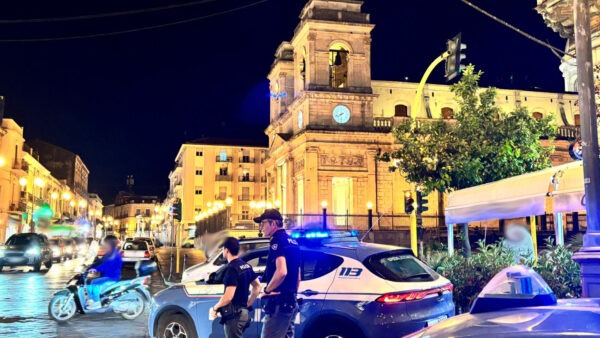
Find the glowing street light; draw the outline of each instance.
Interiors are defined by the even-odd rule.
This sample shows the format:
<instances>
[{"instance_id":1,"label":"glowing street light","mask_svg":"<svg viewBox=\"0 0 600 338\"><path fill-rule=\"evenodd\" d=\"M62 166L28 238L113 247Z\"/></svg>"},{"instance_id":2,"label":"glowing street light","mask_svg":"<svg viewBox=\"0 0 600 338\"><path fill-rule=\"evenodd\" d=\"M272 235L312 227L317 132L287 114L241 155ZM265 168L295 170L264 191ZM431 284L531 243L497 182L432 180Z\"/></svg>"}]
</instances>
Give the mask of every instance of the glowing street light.
<instances>
[{"instance_id":1,"label":"glowing street light","mask_svg":"<svg viewBox=\"0 0 600 338\"><path fill-rule=\"evenodd\" d=\"M19 183L21 187L25 187L27 184L27 179L23 177L19 179Z\"/></svg>"},{"instance_id":2,"label":"glowing street light","mask_svg":"<svg viewBox=\"0 0 600 338\"><path fill-rule=\"evenodd\" d=\"M4 167L6 164L6 159L5 161L4 157L0 157L0 167Z\"/></svg>"},{"instance_id":3,"label":"glowing street light","mask_svg":"<svg viewBox=\"0 0 600 338\"><path fill-rule=\"evenodd\" d=\"M372 210L373 208L373 203L369 201L370 202L367 202L366 206L368 210Z\"/></svg>"},{"instance_id":4,"label":"glowing street light","mask_svg":"<svg viewBox=\"0 0 600 338\"><path fill-rule=\"evenodd\" d=\"M233 202L232 198L231 197L227 197L225 201L225 202L227 206L231 206Z\"/></svg>"},{"instance_id":5,"label":"glowing street light","mask_svg":"<svg viewBox=\"0 0 600 338\"><path fill-rule=\"evenodd\" d=\"M276 200L274 203L275 208L279 209L281 206L281 202L280 200Z\"/></svg>"},{"instance_id":6,"label":"glowing street light","mask_svg":"<svg viewBox=\"0 0 600 338\"><path fill-rule=\"evenodd\" d=\"M79 203L79 207L81 208L85 208L87 204L87 202L85 200L81 200Z\"/></svg>"},{"instance_id":7,"label":"glowing street light","mask_svg":"<svg viewBox=\"0 0 600 338\"><path fill-rule=\"evenodd\" d=\"M256 203L255 201L251 201L249 204L250 208L254 208L252 209L256 208Z\"/></svg>"},{"instance_id":8,"label":"glowing street light","mask_svg":"<svg viewBox=\"0 0 600 338\"><path fill-rule=\"evenodd\" d=\"M70 201L70 206L73 207L75 206L75 202L74 201Z\"/></svg>"},{"instance_id":9,"label":"glowing street light","mask_svg":"<svg viewBox=\"0 0 600 338\"><path fill-rule=\"evenodd\" d=\"M41 178L37 177L33 179L35 180L33 181L36 186L40 187L40 188L45 186L45 181Z\"/></svg>"},{"instance_id":10,"label":"glowing street light","mask_svg":"<svg viewBox=\"0 0 600 338\"><path fill-rule=\"evenodd\" d=\"M267 209L271 209L273 208L273 204L270 202L266 202L266 207Z\"/></svg>"},{"instance_id":11,"label":"glowing street light","mask_svg":"<svg viewBox=\"0 0 600 338\"><path fill-rule=\"evenodd\" d=\"M68 192L64 192L62 196L63 199L67 201L71 199L71 194Z\"/></svg>"},{"instance_id":12,"label":"glowing street light","mask_svg":"<svg viewBox=\"0 0 600 338\"><path fill-rule=\"evenodd\" d=\"M58 198L58 193L54 192L52 192L51 196L51 200L52 199L54 200Z\"/></svg>"},{"instance_id":13,"label":"glowing street light","mask_svg":"<svg viewBox=\"0 0 600 338\"><path fill-rule=\"evenodd\" d=\"M324 200L321 202L321 206L323 209L327 208L328 204L326 200Z\"/></svg>"}]
</instances>

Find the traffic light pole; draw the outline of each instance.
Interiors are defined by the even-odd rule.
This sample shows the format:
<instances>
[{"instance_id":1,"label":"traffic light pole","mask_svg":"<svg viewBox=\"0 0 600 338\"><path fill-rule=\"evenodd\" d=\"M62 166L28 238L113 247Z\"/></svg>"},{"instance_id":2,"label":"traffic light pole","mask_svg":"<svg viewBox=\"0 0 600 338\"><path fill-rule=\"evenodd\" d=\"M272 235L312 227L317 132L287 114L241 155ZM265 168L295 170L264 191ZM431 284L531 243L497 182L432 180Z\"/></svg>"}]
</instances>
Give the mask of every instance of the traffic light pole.
<instances>
[{"instance_id":1,"label":"traffic light pole","mask_svg":"<svg viewBox=\"0 0 600 338\"><path fill-rule=\"evenodd\" d=\"M584 236L582 248L572 258L581 265L582 291L583 297L600 297L600 164L597 129L597 116L595 98L595 90L592 53L590 9L591 1L587 0L574 0L573 4L574 12L574 29L576 53L578 91L579 99L579 107L582 121L581 126L581 134L583 149L583 158L585 202L587 221L587 230Z\"/></svg>"},{"instance_id":2,"label":"traffic light pole","mask_svg":"<svg viewBox=\"0 0 600 338\"><path fill-rule=\"evenodd\" d=\"M449 57L452 54L448 51L445 51L432 62L427 69L424 74L417 88L417 92L412 106L411 115L413 121L415 120L416 116L420 111L422 100L423 90L428 78L437 65L438 65Z\"/></svg>"}]
</instances>

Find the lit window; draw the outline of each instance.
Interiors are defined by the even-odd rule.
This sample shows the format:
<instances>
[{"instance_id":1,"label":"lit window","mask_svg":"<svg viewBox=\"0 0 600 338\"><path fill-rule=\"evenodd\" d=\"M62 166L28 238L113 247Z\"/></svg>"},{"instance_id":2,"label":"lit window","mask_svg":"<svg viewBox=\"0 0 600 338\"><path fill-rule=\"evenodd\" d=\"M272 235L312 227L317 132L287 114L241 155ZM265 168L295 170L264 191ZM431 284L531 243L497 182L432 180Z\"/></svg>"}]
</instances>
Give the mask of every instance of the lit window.
<instances>
[{"instance_id":1,"label":"lit window","mask_svg":"<svg viewBox=\"0 0 600 338\"><path fill-rule=\"evenodd\" d=\"M219 155L219 160L223 162L227 161L227 152L225 151L221 151Z\"/></svg>"},{"instance_id":2,"label":"lit window","mask_svg":"<svg viewBox=\"0 0 600 338\"><path fill-rule=\"evenodd\" d=\"M454 117L454 111L452 108L448 107L443 107L441 110L441 114L443 119L453 119Z\"/></svg>"}]
</instances>

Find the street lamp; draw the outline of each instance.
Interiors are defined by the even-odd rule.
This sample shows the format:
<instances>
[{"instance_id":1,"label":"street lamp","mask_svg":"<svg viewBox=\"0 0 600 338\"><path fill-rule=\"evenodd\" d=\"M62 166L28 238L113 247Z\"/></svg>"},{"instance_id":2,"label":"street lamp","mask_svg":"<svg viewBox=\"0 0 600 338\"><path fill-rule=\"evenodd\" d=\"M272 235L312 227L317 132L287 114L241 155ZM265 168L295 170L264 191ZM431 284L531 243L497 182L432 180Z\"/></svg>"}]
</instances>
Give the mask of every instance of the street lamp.
<instances>
[{"instance_id":1,"label":"street lamp","mask_svg":"<svg viewBox=\"0 0 600 338\"><path fill-rule=\"evenodd\" d=\"M327 205L328 205L327 201L323 200L321 203L321 205L323 213L323 230L327 230Z\"/></svg>"},{"instance_id":2,"label":"street lamp","mask_svg":"<svg viewBox=\"0 0 600 338\"><path fill-rule=\"evenodd\" d=\"M5 161L4 157L0 157L0 167L4 167L6 164L6 159Z\"/></svg>"},{"instance_id":3,"label":"street lamp","mask_svg":"<svg viewBox=\"0 0 600 338\"><path fill-rule=\"evenodd\" d=\"M58 193L54 192L52 192L51 195L51 199L56 200L58 197Z\"/></svg>"},{"instance_id":4,"label":"street lamp","mask_svg":"<svg viewBox=\"0 0 600 338\"><path fill-rule=\"evenodd\" d=\"M270 202L266 202L266 209L271 209L273 208L273 204Z\"/></svg>"},{"instance_id":5,"label":"street lamp","mask_svg":"<svg viewBox=\"0 0 600 338\"><path fill-rule=\"evenodd\" d=\"M45 186L45 182L42 178L36 177L35 177L33 182L34 182L35 185L41 188Z\"/></svg>"},{"instance_id":6,"label":"street lamp","mask_svg":"<svg viewBox=\"0 0 600 338\"><path fill-rule=\"evenodd\" d=\"M281 206L281 202L280 200L276 200L274 203L274 204L275 207L278 211Z\"/></svg>"},{"instance_id":7,"label":"street lamp","mask_svg":"<svg viewBox=\"0 0 600 338\"><path fill-rule=\"evenodd\" d=\"M25 187L27 184L27 179L23 177L19 179L19 184L21 187Z\"/></svg>"}]
</instances>

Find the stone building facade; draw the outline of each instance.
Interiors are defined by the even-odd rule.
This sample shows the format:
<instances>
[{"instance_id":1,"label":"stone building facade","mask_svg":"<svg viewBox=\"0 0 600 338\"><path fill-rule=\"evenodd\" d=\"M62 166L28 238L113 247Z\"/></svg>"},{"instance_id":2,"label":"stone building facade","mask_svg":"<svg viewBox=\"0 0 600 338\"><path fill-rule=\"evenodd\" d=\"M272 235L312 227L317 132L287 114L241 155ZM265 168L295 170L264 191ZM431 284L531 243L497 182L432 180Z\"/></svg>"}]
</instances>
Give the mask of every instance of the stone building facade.
<instances>
[{"instance_id":1,"label":"stone building facade","mask_svg":"<svg viewBox=\"0 0 600 338\"><path fill-rule=\"evenodd\" d=\"M326 201L328 214L336 215L327 221L339 227L349 223L355 226L366 226L366 219L360 219L351 215L366 215L368 203L377 215L401 215L404 209L402 192L412 188L401 175L389 171L390 164L376 161L376 155L395 149L395 142L391 129L403 119L448 119L450 124L457 106L448 85L426 85L421 111L410 111L418 83L371 80L371 32L374 28L367 13L361 12L362 1L348 0L310 0L301 12L300 21L290 42L283 42L277 49L274 62L268 75L271 93L270 124L265 131L270 140L265 163L267 186L267 201L281 201L281 211L300 223L309 223L308 214L319 215ZM535 118L553 114L565 137L569 138L579 120L575 95L514 90L498 90L497 104L505 111L526 105ZM442 215L443 197L434 195L430 197L428 216ZM556 161L569 160L564 156L557 156Z\"/></svg>"}]
</instances>

